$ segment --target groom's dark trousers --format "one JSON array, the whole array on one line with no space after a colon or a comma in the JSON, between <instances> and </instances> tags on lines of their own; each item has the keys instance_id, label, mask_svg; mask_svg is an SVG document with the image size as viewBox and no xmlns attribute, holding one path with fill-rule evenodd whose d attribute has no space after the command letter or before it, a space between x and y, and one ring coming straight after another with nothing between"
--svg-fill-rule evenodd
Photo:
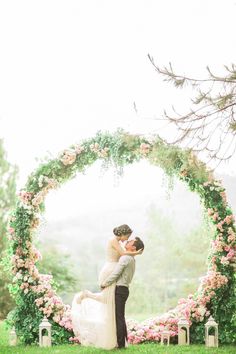
<instances>
[{"instance_id":1,"label":"groom's dark trousers","mask_svg":"<svg viewBox=\"0 0 236 354\"><path fill-rule=\"evenodd\" d=\"M118 348L122 348L125 347L125 339L127 339L127 329L125 319L125 304L129 295L129 291L128 287L124 286L116 286L115 293L115 302L116 320L116 324L117 338Z\"/></svg>"}]
</instances>

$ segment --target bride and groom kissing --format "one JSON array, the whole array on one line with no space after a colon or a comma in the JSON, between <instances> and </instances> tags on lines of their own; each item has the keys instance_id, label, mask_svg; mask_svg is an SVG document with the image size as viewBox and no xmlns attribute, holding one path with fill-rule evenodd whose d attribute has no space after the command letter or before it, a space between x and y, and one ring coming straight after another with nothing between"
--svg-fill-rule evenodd
<instances>
[{"instance_id":1,"label":"bride and groom kissing","mask_svg":"<svg viewBox=\"0 0 236 354\"><path fill-rule=\"evenodd\" d=\"M127 329L125 319L125 307L126 301L129 295L129 286L132 280L135 270L135 256L141 254L144 248L144 244L140 238L136 237L129 239L132 233L131 228L125 224L117 227L113 230L114 236L108 240L106 251L106 262L100 272L98 280L101 291L97 293L93 293L87 290L77 293L74 297L72 304L72 321L74 334L83 346L92 346L106 349L123 348L127 347Z\"/></svg>"}]
</instances>

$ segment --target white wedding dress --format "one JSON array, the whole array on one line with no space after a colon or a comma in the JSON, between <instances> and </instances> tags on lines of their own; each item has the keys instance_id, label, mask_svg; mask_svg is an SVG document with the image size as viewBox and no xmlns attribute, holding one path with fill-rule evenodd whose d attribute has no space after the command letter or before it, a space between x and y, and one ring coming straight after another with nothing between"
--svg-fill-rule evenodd
<instances>
[{"instance_id":1,"label":"white wedding dress","mask_svg":"<svg viewBox=\"0 0 236 354\"><path fill-rule=\"evenodd\" d=\"M115 283L114 283L99 293L91 294L89 298L84 298L81 303L77 303L78 297L80 297L80 293L75 295L72 304L72 318L73 330L76 337L78 337L82 345L98 347L106 349L111 349L115 348L117 344L115 312ZM106 262L99 275L99 285L110 275L117 264L120 256L118 252L112 247L111 240L108 241L106 256Z\"/></svg>"}]
</instances>

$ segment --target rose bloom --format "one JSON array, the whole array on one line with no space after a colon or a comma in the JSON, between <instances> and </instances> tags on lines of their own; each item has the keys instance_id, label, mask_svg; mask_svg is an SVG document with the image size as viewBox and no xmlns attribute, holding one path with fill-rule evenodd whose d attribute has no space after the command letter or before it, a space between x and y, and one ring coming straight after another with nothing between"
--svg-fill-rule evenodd
<instances>
[{"instance_id":1,"label":"rose bloom","mask_svg":"<svg viewBox=\"0 0 236 354\"><path fill-rule=\"evenodd\" d=\"M84 147L80 145L76 145L75 148L75 150L78 155L82 153L84 151Z\"/></svg>"},{"instance_id":2,"label":"rose bloom","mask_svg":"<svg viewBox=\"0 0 236 354\"><path fill-rule=\"evenodd\" d=\"M150 149L150 144L142 143L140 146L140 150L141 154L144 154L145 155L149 153Z\"/></svg>"},{"instance_id":3,"label":"rose bloom","mask_svg":"<svg viewBox=\"0 0 236 354\"><path fill-rule=\"evenodd\" d=\"M224 230L222 226L223 222L221 222L216 225L217 229L221 231L222 233Z\"/></svg>"},{"instance_id":4,"label":"rose bloom","mask_svg":"<svg viewBox=\"0 0 236 354\"><path fill-rule=\"evenodd\" d=\"M98 152L98 156L101 157L105 158L106 156L107 158L108 154L109 148L105 147L103 150L102 148L100 152Z\"/></svg>"},{"instance_id":5,"label":"rose bloom","mask_svg":"<svg viewBox=\"0 0 236 354\"><path fill-rule=\"evenodd\" d=\"M227 265L229 264L229 261L227 257L222 257L220 262L222 263L220 264Z\"/></svg>"},{"instance_id":6,"label":"rose bloom","mask_svg":"<svg viewBox=\"0 0 236 354\"><path fill-rule=\"evenodd\" d=\"M37 206L43 202L44 198L43 199L43 195L40 191L39 194L38 192L34 198L33 197L32 204L33 206Z\"/></svg>"},{"instance_id":7,"label":"rose bloom","mask_svg":"<svg viewBox=\"0 0 236 354\"><path fill-rule=\"evenodd\" d=\"M225 192L221 192L220 194L224 203L228 202L227 201L226 193Z\"/></svg>"},{"instance_id":8,"label":"rose bloom","mask_svg":"<svg viewBox=\"0 0 236 354\"><path fill-rule=\"evenodd\" d=\"M228 226L234 219L233 215L231 214L232 215L227 215L224 220Z\"/></svg>"},{"instance_id":9,"label":"rose bloom","mask_svg":"<svg viewBox=\"0 0 236 354\"><path fill-rule=\"evenodd\" d=\"M210 208L208 208L208 215L211 216L214 212L214 210Z\"/></svg>"},{"instance_id":10,"label":"rose bloom","mask_svg":"<svg viewBox=\"0 0 236 354\"><path fill-rule=\"evenodd\" d=\"M74 150L66 149L68 150L64 150L63 154L60 160L61 160L62 163L66 166L66 165L70 165L74 163L76 159L76 152Z\"/></svg>"},{"instance_id":11,"label":"rose bloom","mask_svg":"<svg viewBox=\"0 0 236 354\"><path fill-rule=\"evenodd\" d=\"M90 145L90 150L95 153L98 154L100 150L99 144L97 143L93 144Z\"/></svg>"},{"instance_id":12,"label":"rose bloom","mask_svg":"<svg viewBox=\"0 0 236 354\"><path fill-rule=\"evenodd\" d=\"M229 243L234 242L235 242L236 239L235 234L231 234L227 237L229 238L227 239Z\"/></svg>"},{"instance_id":13,"label":"rose bloom","mask_svg":"<svg viewBox=\"0 0 236 354\"><path fill-rule=\"evenodd\" d=\"M226 259L230 259L234 258L235 254L235 251L232 249L230 249L226 257L228 258Z\"/></svg>"},{"instance_id":14,"label":"rose bloom","mask_svg":"<svg viewBox=\"0 0 236 354\"><path fill-rule=\"evenodd\" d=\"M32 193L31 192L21 191L19 194L19 196L22 202L27 204L32 197Z\"/></svg>"},{"instance_id":15,"label":"rose bloom","mask_svg":"<svg viewBox=\"0 0 236 354\"><path fill-rule=\"evenodd\" d=\"M11 227L10 226L8 230L10 234L13 234L15 231L15 229Z\"/></svg>"},{"instance_id":16,"label":"rose bloom","mask_svg":"<svg viewBox=\"0 0 236 354\"><path fill-rule=\"evenodd\" d=\"M218 218L219 220L219 215L217 211L216 214L215 212L212 216L212 218L215 222Z\"/></svg>"}]
</instances>

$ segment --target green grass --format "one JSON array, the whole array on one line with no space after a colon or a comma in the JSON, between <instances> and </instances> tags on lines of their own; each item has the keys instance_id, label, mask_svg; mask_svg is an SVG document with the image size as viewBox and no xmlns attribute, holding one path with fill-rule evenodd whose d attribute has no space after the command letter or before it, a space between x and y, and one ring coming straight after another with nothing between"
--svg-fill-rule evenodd
<instances>
[{"instance_id":1,"label":"green grass","mask_svg":"<svg viewBox=\"0 0 236 354\"><path fill-rule=\"evenodd\" d=\"M8 347L8 332L5 328L4 324L0 322L0 354L41 354L45 353L52 354L50 353L59 354L68 354L72 353L83 354L95 354L120 353L129 354L133 353L144 354L155 354L159 353L166 354L180 354L184 353L189 354L206 354L204 353L215 354L221 353L230 354L236 354L236 347L230 346L222 346L217 349L213 348L207 348L203 345L179 346L178 345L162 346L159 344L152 344L130 345L128 349L120 350L113 350L109 351L88 347L82 347L79 345L66 345L54 346L50 348L40 348L37 346L24 346Z\"/></svg>"}]
</instances>

